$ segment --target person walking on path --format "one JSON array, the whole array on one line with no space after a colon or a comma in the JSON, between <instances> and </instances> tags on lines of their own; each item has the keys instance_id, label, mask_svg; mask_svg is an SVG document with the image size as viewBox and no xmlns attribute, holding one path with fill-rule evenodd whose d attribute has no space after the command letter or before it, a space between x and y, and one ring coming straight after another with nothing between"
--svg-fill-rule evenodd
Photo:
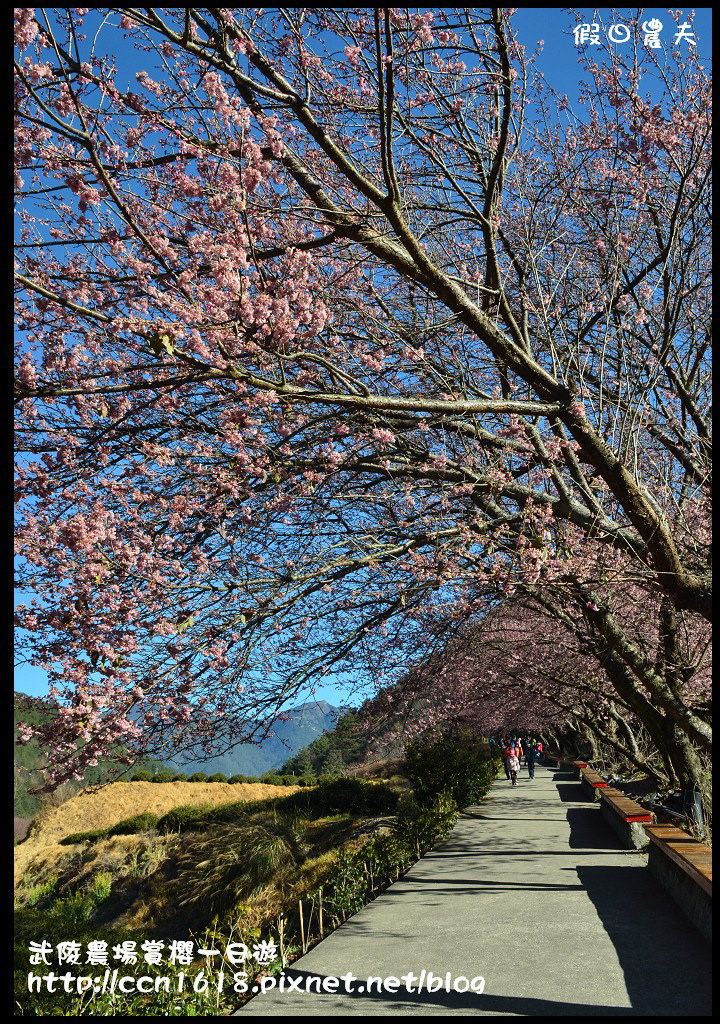
<instances>
[{"instance_id":1,"label":"person walking on path","mask_svg":"<svg viewBox=\"0 0 720 1024\"><path fill-rule=\"evenodd\" d=\"M534 779L535 775L535 763L537 751L535 744L532 742L527 742L525 750L526 756L526 763L530 779Z\"/></svg>"},{"instance_id":2,"label":"person walking on path","mask_svg":"<svg viewBox=\"0 0 720 1024\"><path fill-rule=\"evenodd\" d=\"M514 747L508 760L508 765L512 786L517 786L517 777L520 765L516 749Z\"/></svg>"},{"instance_id":3,"label":"person walking on path","mask_svg":"<svg viewBox=\"0 0 720 1024\"><path fill-rule=\"evenodd\" d=\"M514 749L511 745L509 740L505 740L503 747L503 757L506 777L509 781L511 777L509 766L509 758L514 754Z\"/></svg>"}]
</instances>

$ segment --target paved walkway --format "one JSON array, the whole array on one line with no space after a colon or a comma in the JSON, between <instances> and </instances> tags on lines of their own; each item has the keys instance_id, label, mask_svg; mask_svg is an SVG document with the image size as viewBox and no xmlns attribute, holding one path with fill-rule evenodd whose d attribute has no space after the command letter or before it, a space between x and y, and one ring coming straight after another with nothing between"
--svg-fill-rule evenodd
<instances>
[{"instance_id":1,"label":"paved walkway","mask_svg":"<svg viewBox=\"0 0 720 1024\"><path fill-rule=\"evenodd\" d=\"M710 1015L710 949L645 868L644 854L621 851L614 833L568 774L539 767L533 781L522 768L518 787L498 779L485 801L463 813L451 835L412 867L408 873L285 972L292 978L343 976L350 970L356 978L420 975L421 969L439 976L485 977L484 994L440 992L338 994L273 991L253 998L237 1015L276 1016L494 1015L499 1016L701 1016Z\"/></svg>"}]
</instances>

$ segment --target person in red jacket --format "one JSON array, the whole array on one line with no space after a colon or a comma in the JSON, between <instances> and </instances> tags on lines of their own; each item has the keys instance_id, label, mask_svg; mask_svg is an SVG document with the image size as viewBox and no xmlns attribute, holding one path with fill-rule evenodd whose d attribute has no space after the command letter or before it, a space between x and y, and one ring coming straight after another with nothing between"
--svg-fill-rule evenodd
<instances>
[{"instance_id":1,"label":"person in red jacket","mask_svg":"<svg viewBox=\"0 0 720 1024\"><path fill-rule=\"evenodd\" d=\"M505 739L503 746L503 757L506 776L509 782L511 779L510 771L508 763L510 757L514 754L514 749L511 744L509 739Z\"/></svg>"}]
</instances>

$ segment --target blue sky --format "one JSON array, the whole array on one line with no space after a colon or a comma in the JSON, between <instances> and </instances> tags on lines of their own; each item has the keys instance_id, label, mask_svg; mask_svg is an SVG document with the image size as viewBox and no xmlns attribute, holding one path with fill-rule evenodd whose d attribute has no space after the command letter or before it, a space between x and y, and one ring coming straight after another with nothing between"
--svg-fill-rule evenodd
<instances>
[{"instance_id":1,"label":"blue sky","mask_svg":"<svg viewBox=\"0 0 720 1024\"><path fill-rule=\"evenodd\" d=\"M677 30L674 19L668 14L668 9L644 8L638 17L638 9L624 8L578 8L579 18L575 18L563 9L520 8L512 19L522 41L530 54L539 40L543 40L544 46L538 62L549 83L572 96L576 93L578 78L578 53L572 32L578 24L598 22L605 27L624 24L630 27L639 22L658 20L664 25L658 36L663 49L670 52L672 40ZM703 57L711 57L711 8L695 8L694 29L698 50ZM686 20L692 9L682 9L681 23ZM677 48L682 49L689 44L682 41ZM617 44L617 49L622 52L622 44ZM604 41L605 37L601 30L600 38Z\"/></svg>"},{"instance_id":2,"label":"blue sky","mask_svg":"<svg viewBox=\"0 0 720 1024\"><path fill-rule=\"evenodd\" d=\"M518 10L513 19L520 39L529 54L533 52L539 40L543 40L544 46L538 60L538 66L552 86L573 100L576 95L579 78L578 56L579 52L572 33L577 24L599 22L601 26L601 40L605 39L604 32L610 24L631 26L640 21L659 20L664 25L659 35L661 46L669 55L673 38L677 30L675 21L667 9L653 8L642 9L620 8L578 8L578 19L565 9L523 8ZM18 666L15 675L15 689L38 696L48 692L45 671L28 666ZM709 58L711 50L711 8L696 8L693 28L700 56ZM317 686L314 696L335 705L351 700L356 704L357 698L349 697L349 687L339 680L333 683L324 683ZM137 56L131 52L118 31L118 62L121 67L123 50L128 50L128 63L132 65L132 73L129 77L134 78ZM683 9L680 21L686 21L691 9ZM18 595L18 600L28 600L28 595ZM688 43L680 42L679 48L688 47Z\"/></svg>"}]
</instances>

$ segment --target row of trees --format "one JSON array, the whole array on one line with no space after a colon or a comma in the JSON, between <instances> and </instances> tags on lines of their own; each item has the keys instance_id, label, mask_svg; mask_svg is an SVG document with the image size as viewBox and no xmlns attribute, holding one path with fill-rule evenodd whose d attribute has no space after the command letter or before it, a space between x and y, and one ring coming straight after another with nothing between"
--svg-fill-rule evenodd
<instances>
[{"instance_id":1,"label":"row of trees","mask_svg":"<svg viewBox=\"0 0 720 1024\"><path fill-rule=\"evenodd\" d=\"M278 770L278 774L303 775L343 774L346 765L363 761L367 750L368 742L361 717L354 711L349 711L339 717L333 727L302 748L297 754L286 760Z\"/></svg>"},{"instance_id":2,"label":"row of trees","mask_svg":"<svg viewBox=\"0 0 720 1024\"><path fill-rule=\"evenodd\" d=\"M664 633L660 609L623 602L623 593L589 609L581 600L572 607L565 596L561 610L546 589L530 588L489 612L481 622L448 629L448 623L426 623L436 637L436 650L426 661L365 706L364 714L373 732L378 732L390 722L403 722L406 735L470 730L488 735L506 734L517 728L547 735L576 736L591 754L604 747L616 763L630 764L653 779L663 789L698 788L709 797L709 746L704 737L711 716L709 631L697 622L683 622L683 628ZM628 655L624 659L607 640L608 622ZM668 636L675 644L670 651Z\"/></svg>"},{"instance_id":3,"label":"row of trees","mask_svg":"<svg viewBox=\"0 0 720 1024\"><path fill-rule=\"evenodd\" d=\"M392 679L456 641L472 661L475 635L504 631L505 678L497 694L489 681L479 698L491 704L513 692L526 709L576 716L607 732L607 716L644 723L672 780L694 777L698 748L709 748L704 664L710 608L709 239L709 79L694 49L668 55L635 43L610 53L590 47L576 104L554 94L515 35L512 9L112 9L17 9L18 365L19 584L33 599L18 609L22 654L48 671L57 713L39 739L53 751L57 782L81 772L119 739L137 751L210 749L261 729L302 688L332 671ZM512 634L524 630L530 670L514 658ZM458 670L455 691L461 701L467 672ZM474 676L491 681L486 661Z\"/></svg>"}]
</instances>

